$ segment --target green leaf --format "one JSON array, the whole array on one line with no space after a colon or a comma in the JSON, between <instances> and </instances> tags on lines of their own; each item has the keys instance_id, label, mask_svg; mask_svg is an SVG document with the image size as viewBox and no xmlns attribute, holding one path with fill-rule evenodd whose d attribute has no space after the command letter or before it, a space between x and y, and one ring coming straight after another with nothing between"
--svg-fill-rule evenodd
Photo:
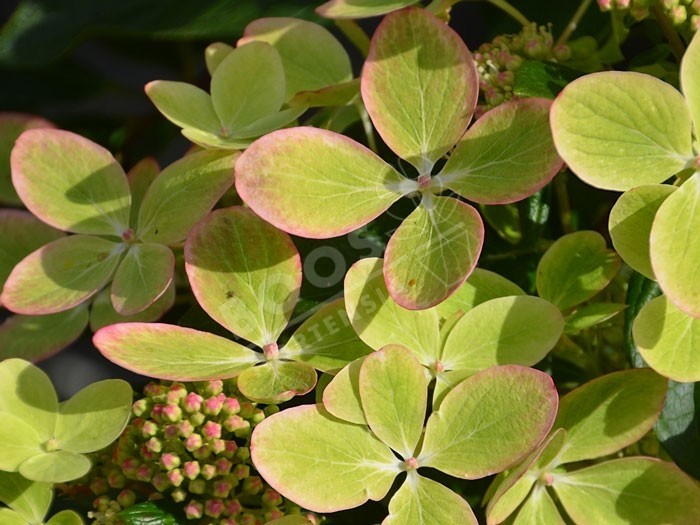
<instances>
[{"instance_id":1,"label":"green leaf","mask_svg":"<svg viewBox=\"0 0 700 525\"><path fill-rule=\"evenodd\" d=\"M71 510L64 510L52 516L45 525L83 525L84 523L80 515L75 512Z\"/></svg>"},{"instance_id":2,"label":"green leaf","mask_svg":"<svg viewBox=\"0 0 700 525\"><path fill-rule=\"evenodd\" d=\"M165 293L173 278L175 259L172 251L167 247L161 244L145 243L131 245L116 271L111 289L111 300L116 312L124 316L131 316L143 311L154 303L161 295Z\"/></svg>"},{"instance_id":3,"label":"green leaf","mask_svg":"<svg viewBox=\"0 0 700 525\"><path fill-rule=\"evenodd\" d=\"M399 453L406 460L413 457L423 429L426 414L428 378L427 372L407 349L397 345L391 345L366 357L360 369L359 380L360 395L365 416L372 432L383 442Z\"/></svg>"},{"instance_id":4,"label":"green leaf","mask_svg":"<svg viewBox=\"0 0 700 525\"><path fill-rule=\"evenodd\" d=\"M324 390L322 396L324 408L332 415L347 422L366 425L367 422L361 400L359 381L360 371L365 358L361 358L352 362L337 373L328 384Z\"/></svg>"},{"instance_id":5,"label":"green leaf","mask_svg":"<svg viewBox=\"0 0 700 525\"><path fill-rule=\"evenodd\" d=\"M383 259L365 258L355 263L345 275L345 302L350 322L361 339L375 350L390 344L398 344L412 351L423 365L432 366L439 356L439 320L435 310L408 310L400 306L390 297L385 285L383 273Z\"/></svg>"},{"instance_id":6,"label":"green leaf","mask_svg":"<svg viewBox=\"0 0 700 525\"><path fill-rule=\"evenodd\" d=\"M310 521L303 516L299 515L289 515L281 518L270 521L264 525L310 525Z\"/></svg>"},{"instance_id":7,"label":"green leaf","mask_svg":"<svg viewBox=\"0 0 700 525\"><path fill-rule=\"evenodd\" d=\"M126 525L181 525L181 522L176 519L173 515L162 507L162 500L158 501L146 501L124 509L117 514L119 520Z\"/></svg>"},{"instance_id":8,"label":"green leaf","mask_svg":"<svg viewBox=\"0 0 700 525\"><path fill-rule=\"evenodd\" d=\"M0 288L1 290L12 270L23 258L42 246L63 236L63 233L45 224L26 211L10 209L0 209Z\"/></svg>"},{"instance_id":9,"label":"green leaf","mask_svg":"<svg viewBox=\"0 0 700 525\"><path fill-rule=\"evenodd\" d=\"M10 509L0 507L0 521L5 525L27 525L28 521L22 516L18 513Z\"/></svg>"},{"instance_id":10,"label":"green leaf","mask_svg":"<svg viewBox=\"0 0 700 525\"><path fill-rule=\"evenodd\" d=\"M572 391L561 399L555 428L565 428L569 436L564 449L559 458L560 464L601 457L615 452L637 441L653 427L663 406L667 385L667 380L649 369L634 369L610 374L595 379Z\"/></svg>"},{"instance_id":11,"label":"green leaf","mask_svg":"<svg viewBox=\"0 0 700 525\"><path fill-rule=\"evenodd\" d=\"M22 201L33 214L51 226L76 233L115 235L120 237L129 226L130 192L125 173L109 151L87 139L67 131L48 129L27 130L17 141L11 158L13 183Z\"/></svg>"},{"instance_id":12,"label":"green leaf","mask_svg":"<svg viewBox=\"0 0 700 525\"><path fill-rule=\"evenodd\" d=\"M235 48L223 42L216 42L209 45L205 50L205 60L208 71L210 75L213 75L215 71L221 63Z\"/></svg>"},{"instance_id":13,"label":"green leaf","mask_svg":"<svg viewBox=\"0 0 700 525\"><path fill-rule=\"evenodd\" d=\"M463 136L440 173L432 183L440 189L447 188L470 200L485 204L503 204L518 201L536 192L552 180L563 164L553 144L549 123L549 110L552 103L545 99L532 98L505 103L483 115Z\"/></svg>"},{"instance_id":14,"label":"green leaf","mask_svg":"<svg viewBox=\"0 0 700 525\"><path fill-rule=\"evenodd\" d=\"M514 364L530 366L540 361L554 346L561 336L564 325L563 317L557 308L546 301L536 297L520 295L493 299L477 306L463 315L450 332L440 358L442 364L446 370L460 370L479 371L495 365Z\"/></svg>"},{"instance_id":15,"label":"green leaf","mask_svg":"<svg viewBox=\"0 0 700 525\"><path fill-rule=\"evenodd\" d=\"M590 299L606 287L617 273L621 263L615 252L606 248L605 240L599 233L592 231L579 231L559 238L544 254L538 265L536 283L538 292L541 297L557 305L560 309L565 310Z\"/></svg>"},{"instance_id":16,"label":"green leaf","mask_svg":"<svg viewBox=\"0 0 700 525\"><path fill-rule=\"evenodd\" d=\"M535 97L541 97L552 99L572 81L582 75L580 72L566 67L554 62L546 62L535 60L525 60L515 74L515 79L513 87L513 94L520 98Z\"/></svg>"},{"instance_id":17,"label":"green leaf","mask_svg":"<svg viewBox=\"0 0 700 525\"><path fill-rule=\"evenodd\" d=\"M205 149L237 150L246 148L252 141L251 139L221 138L220 136L207 132L190 128L185 128L181 130L182 135L195 144Z\"/></svg>"},{"instance_id":18,"label":"green leaf","mask_svg":"<svg viewBox=\"0 0 700 525\"><path fill-rule=\"evenodd\" d=\"M253 138L257 137L286 126L295 120L306 110L306 106L295 106L264 116L249 125L238 130L236 134L236 139L252 141Z\"/></svg>"},{"instance_id":19,"label":"green leaf","mask_svg":"<svg viewBox=\"0 0 700 525\"><path fill-rule=\"evenodd\" d=\"M442 319L448 319L458 315L462 315L478 305L495 298L518 295L525 295L525 293L519 286L498 274L481 268L475 268L465 282L449 297L444 301L436 305L436 309Z\"/></svg>"},{"instance_id":20,"label":"green leaf","mask_svg":"<svg viewBox=\"0 0 700 525\"><path fill-rule=\"evenodd\" d=\"M149 157L142 160L132 167L127 174L131 195L131 206L129 224L134 230L138 224L138 216L144 196L155 179L160 173L160 168L155 159Z\"/></svg>"},{"instance_id":21,"label":"green leaf","mask_svg":"<svg viewBox=\"0 0 700 525\"><path fill-rule=\"evenodd\" d=\"M370 353L372 349L361 341L350 323L343 298L341 298L324 305L305 321L292 335L280 353L280 359L290 359L308 364L319 370L326 372L336 371L358 358Z\"/></svg>"},{"instance_id":22,"label":"green leaf","mask_svg":"<svg viewBox=\"0 0 700 525\"><path fill-rule=\"evenodd\" d=\"M214 109L210 95L198 87L182 82L157 80L148 83L145 87L145 92L156 107L169 121L182 128L190 128L211 133L217 136L222 130L222 126Z\"/></svg>"},{"instance_id":23,"label":"green leaf","mask_svg":"<svg viewBox=\"0 0 700 525\"><path fill-rule=\"evenodd\" d=\"M7 205L20 205L21 201L12 183L10 164L10 159L11 151L17 139L25 130L37 128L54 128L53 124L39 117L25 114L4 112L0 114L0 204Z\"/></svg>"},{"instance_id":24,"label":"green leaf","mask_svg":"<svg viewBox=\"0 0 700 525\"><path fill-rule=\"evenodd\" d=\"M43 452L41 445L45 440L43 437L38 435L36 429L27 421L8 412L0 412L0 443L2 443L0 450L0 470L9 471L17 471L21 464L28 459Z\"/></svg>"},{"instance_id":25,"label":"green leaf","mask_svg":"<svg viewBox=\"0 0 700 525\"><path fill-rule=\"evenodd\" d=\"M700 241L696 234L700 225L700 200L698 196L700 191L700 171L694 175L662 203L658 210L651 229L650 248L651 264L660 287L671 302L686 314L700 318L700 283L692 277L697 270L697 266L694 262L700 254Z\"/></svg>"},{"instance_id":26,"label":"green leaf","mask_svg":"<svg viewBox=\"0 0 700 525\"><path fill-rule=\"evenodd\" d=\"M233 165L238 153L214 151L206 151L190 154L167 167L155 180L144 197L139 214L137 235L141 241L165 244L173 244L182 241L194 224L207 214L233 183Z\"/></svg>"},{"instance_id":27,"label":"green leaf","mask_svg":"<svg viewBox=\"0 0 700 525\"><path fill-rule=\"evenodd\" d=\"M597 525L603 523L610 525L637 523L642 516L646 523L667 523L680 524L693 523L700 514L700 490L694 482L673 465L650 458L626 458L607 462L573 472L556 474L554 488L564 508L575 523L583 525Z\"/></svg>"},{"instance_id":28,"label":"green leaf","mask_svg":"<svg viewBox=\"0 0 700 525\"><path fill-rule=\"evenodd\" d=\"M696 139L700 132L698 131L700 128L700 38L694 37L686 50L681 63L680 73L682 90L684 94L691 113L695 128Z\"/></svg>"},{"instance_id":29,"label":"green leaf","mask_svg":"<svg viewBox=\"0 0 700 525\"><path fill-rule=\"evenodd\" d=\"M237 385L243 395L249 399L257 402L278 404L289 400L298 395L303 395L311 391L316 384L317 376L313 367L304 363L277 361L269 361L264 364L246 369L238 376Z\"/></svg>"},{"instance_id":30,"label":"green leaf","mask_svg":"<svg viewBox=\"0 0 700 525\"><path fill-rule=\"evenodd\" d=\"M277 227L294 234L311 238L327 238L341 235L356 229L374 219L404 194L417 189L417 184L409 182L388 164L368 149L346 137L329 131L307 127L301 127L276 131L259 139L240 156L236 163L236 189L241 198L260 216Z\"/></svg>"},{"instance_id":31,"label":"green leaf","mask_svg":"<svg viewBox=\"0 0 700 525\"><path fill-rule=\"evenodd\" d=\"M1 298L3 305L14 312L29 315L39 315L56 313L73 308L92 296L111 280L125 246L97 237L85 235L77 235L57 239L35 251L20 262L14 269L6 281Z\"/></svg>"},{"instance_id":32,"label":"green leaf","mask_svg":"<svg viewBox=\"0 0 700 525\"><path fill-rule=\"evenodd\" d=\"M256 20L246 27L243 38L238 41L239 46L254 41L266 42L274 47L279 53L285 73L286 89L286 99L301 91L314 91L330 85L347 81L352 78L351 64L347 53L338 40L326 29L318 24L294 18L264 18Z\"/></svg>"},{"instance_id":33,"label":"green leaf","mask_svg":"<svg viewBox=\"0 0 700 525\"><path fill-rule=\"evenodd\" d=\"M20 359L8 359L0 362L0 414L11 414L31 425L40 442L50 439L53 435L56 422L58 407L58 399L52 383L48 376L42 370L28 362ZM0 425L1 428L8 425Z\"/></svg>"},{"instance_id":34,"label":"green leaf","mask_svg":"<svg viewBox=\"0 0 700 525\"><path fill-rule=\"evenodd\" d=\"M565 523L560 515L556 505L546 488L547 487L537 484L530 495L518 512L516 519L513 521L513 525L564 525Z\"/></svg>"},{"instance_id":35,"label":"green leaf","mask_svg":"<svg viewBox=\"0 0 700 525\"><path fill-rule=\"evenodd\" d=\"M633 188L621 195L611 210L608 225L613 245L624 261L636 271L651 279L655 279L650 258L650 237L652 229L652 224L659 208L665 201L677 188L670 185L646 185Z\"/></svg>"},{"instance_id":36,"label":"green leaf","mask_svg":"<svg viewBox=\"0 0 700 525\"><path fill-rule=\"evenodd\" d=\"M450 475L466 479L477 479L503 470L531 452L549 431L555 418L558 396L550 377L538 371L514 365L491 368L476 374L462 382L449 392L442 402L438 411L432 413L427 423L423 446L417 462L422 466L433 467Z\"/></svg>"},{"instance_id":37,"label":"green leaf","mask_svg":"<svg viewBox=\"0 0 700 525\"><path fill-rule=\"evenodd\" d=\"M231 207L213 212L198 224L189 235L185 248L186 269L192 289L199 303L211 317L237 335L254 343L260 347L276 342L290 318L297 301L302 277L300 257L289 236L270 225L244 207Z\"/></svg>"},{"instance_id":38,"label":"green leaf","mask_svg":"<svg viewBox=\"0 0 700 525\"><path fill-rule=\"evenodd\" d=\"M90 329L94 332L106 326L113 324L129 322L152 322L157 320L174 305L176 293L175 285L172 281L170 285L166 290L152 305L135 315L126 317L118 314L114 309L111 301L110 290L106 288L96 296L92 303L90 310Z\"/></svg>"},{"instance_id":39,"label":"green leaf","mask_svg":"<svg viewBox=\"0 0 700 525\"><path fill-rule=\"evenodd\" d=\"M315 91L307 91L301 92L296 95L289 101L289 105L293 107L307 107L343 106L349 104L359 95L360 83L360 79L354 79L349 81L322 88Z\"/></svg>"},{"instance_id":40,"label":"green leaf","mask_svg":"<svg viewBox=\"0 0 700 525\"><path fill-rule=\"evenodd\" d=\"M389 502L389 516L383 521L381 525L413 525L417 523L424 525L442 525L446 524L477 525L478 523L468 503L461 497L443 485L437 482L419 475L413 470L399 489Z\"/></svg>"},{"instance_id":41,"label":"green leaf","mask_svg":"<svg viewBox=\"0 0 700 525\"><path fill-rule=\"evenodd\" d=\"M224 379L236 376L245 369L262 360L261 355L232 341L209 333L187 328L157 323L125 323L108 326L99 330L93 337L93 342L106 358L126 369L151 377L181 381L195 381L211 379Z\"/></svg>"},{"instance_id":42,"label":"green leaf","mask_svg":"<svg viewBox=\"0 0 700 525\"><path fill-rule=\"evenodd\" d=\"M476 265L484 241L484 226L476 209L452 197L435 197L431 196L417 207L393 234L387 246L384 267L385 280L390 294L399 305L409 309L425 309L440 303L462 285Z\"/></svg>"},{"instance_id":43,"label":"green leaf","mask_svg":"<svg viewBox=\"0 0 700 525\"><path fill-rule=\"evenodd\" d=\"M253 461L259 473L274 489L301 506L316 512L329 512L356 507L370 499L379 500L386 495L399 471L399 461L387 446L377 439L366 427L344 422L332 416L320 405L306 405L291 408L270 416L257 425L253 433L250 448Z\"/></svg>"},{"instance_id":44,"label":"green leaf","mask_svg":"<svg viewBox=\"0 0 700 525\"><path fill-rule=\"evenodd\" d=\"M553 103L551 118L552 130L557 150L572 171L589 184L602 189L624 191L639 185L660 183L685 167L692 155L690 113L682 96L670 85L649 75L633 72L601 72L582 77L569 84Z\"/></svg>"},{"instance_id":45,"label":"green leaf","mask_svg":"<svg viewBox=\"0 0 700 525\"><path fill-rule=\"evenodd\" d=\"M262 42L252 42L234 49L219 65L212 76L211 85L211 97L214 109L221 124L220 133L222 137L238 136L238 131L259 119L279 110L285 98L285 83L283 66L278 52L269 44Z\"/></svg>"},{"instance_id":46,"label":"green leaf","mask_svg":"<svg viewBox=\"0 0 700 525\"><path fill-rule=\"evenodd\" d=\"M564 333L576 333L582 330L595 326L612 318L628 306L624 304L608 303L592 303L583 306L567 316L565 322Z\"/></svg>"},{"instance_id":47,"label":"green leaf","mask_svg":"<svg viewBox=\"0 0 700 525\"><path fill-rule=\"evenodd\" d=\"M676 381L685 382L700 381L700 352L696 349L700 348L700 319L689 316L674 306L664 295L648 302L639 313L633 324L633 338L638 350L646 362L657 372Z\"/></svg>"},{"instance_id":48,"label":"green leaf","mask_svg":"<svg viewBox=\"0 0 700 525\"><path fill-rule=\"evenodd\" d=\"M429 173L434 164L460 139L473 115L478 93L478 77L475 64L466 46L460 37L440 19L422 9L405 9L386 16L373 35L368 56L363 68L361 86L362 97L368 112L379 134L390 148L400 157L409 161L422 173Z\"/></svg>"},{"instance_id":49,"label":"green leaf","mask_svg":"<svg viewBox=\"0 0 700 525\"><path fill-rule=\"evenodd\" d=\"M86 456L68 451L52 451L38 454L28 459L21 464L19 470L20 474L28 479L35 481L53 483L59 483L73 480L81 477L88 473L91 467L91 462Z\"/></svg>"},{"instance_id":50,"label":"green leaf","mask_svg":"<svg viewBox=\"0 0 700 525\"><path fill-rule=\"evenodd\" d=\"M339 19L350 18L362 18L382 15L401 8L407 6L415 4L417 0L330 0L317 8L316 12L323 17Z\"/></svg>"},{"instance_id":51,"label":"green leaf","mask_svg":"<svg viewBox=\"0 0 700 525\"><path fill-rule=\"evenodd\" d=\"M19 513L27 522L34 523L41 523L49 510L53 497L53 491L51 485L42 483L33 482L22 477L20 474L0 471L0 501L4 503ZM6 524L6 522L0 520L0 523Z\"/></svg>"},{"instance_id":52,"label":"green leaf","mask_svg":"<svg viewBox=\"0 0 700 525\"><path fill-rule=\"evenodd\" d=\"M61 404L55 432L55 438L60 448L71 452L82 453L94 452L105 447L114 441L120 434L128 422L131 411L132 395L132 389L126 381L114 379L92 383L82 389L68 400Z\"/></svg>"},{"instance_id":53,"label":"green leaf","mask_svg":"<svg viewBox=\"0 0 700 525\"><path fill-rule=\"evenodd\" d=\"M88 323L88 312L87 305L81 305L75 308L60 313L41 316L32 316L16 315L8 317L0 326L0 360L11 358L19 358L31 361L35 361L46 358L60 351L72 343L83 333Z\"/></svg>"}]
</instances>

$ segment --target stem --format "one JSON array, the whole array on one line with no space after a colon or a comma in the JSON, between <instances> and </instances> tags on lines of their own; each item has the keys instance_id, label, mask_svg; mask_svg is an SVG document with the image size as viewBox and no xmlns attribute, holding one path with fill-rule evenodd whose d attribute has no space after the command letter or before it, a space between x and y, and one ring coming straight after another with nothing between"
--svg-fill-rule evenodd
<instances>
[{"instance_id":1,"label":"stem","mask_svg":"<svg viewBox=\"0 0 700 525\"><path fill-rule=\"evenodd\" d=\"M685 53L685 47L674 27L672 25L667 17L662 10L658 3L654 3L650 8L661 29L669 43L676 58L680 61Z\"/></svg>"},{"instance_id":2,"label":"stem","mask_svg":"<svg viewBox=\"0 0 700 525\"><path fill-rule=\"evenodd\" d=\"M523 15L520 11L505 0L485 0L489 3L500 9L509 15L520 23L521 25L526 26L530 24L529 19Z\"/></svg>"},{"instance_id":3,"label":"stem","mask_svg":"<svg viewBox=\"0 0 700 525\"><path fill-rule=\"evenodd\" d=\"M572 220L572 216L569 198L567 188L567 180L566 173L560 173L554 180L554 188L559 207L561 224L565 234L572 233L574 230Z\"/></svg>"},{"instance_id":4,"label":"stem","mask_svg":"<svg viewBox=\"0 0 700 525\"><path fill-rule=\"evenodd\" d=\"M358 25L356 21L347 19L339 19L334 21L335 24L360 52L366 58L368 54L370 45L370 41L369 37L362 28Z\"/></svg>"},{"instance_id":5,"label":"stem","mask_svg":"<svg viewBox=\"0 0 700 525\"><path fill-rule=\"evenodd\" d=\"M571 19L566 26L563 32L559 38L556 42L555 46L564 45L568 40L572 34L577 28L580 21L583 16L592 3L592 0L582 0L582 1L574 14Z\"/></svg>"},{"instance_id":6,"label":"stem","mask_svg":"<svg viewBox=\"0 0 700 525\"><path fill-rule=\"evenodd\" d=\"M358 97L355 101L355 105L357 109L361 119L366 137L368 146L374 153L378 153L378 150L374 134L374 130L373 125L370 119L365 107L361 100Z\"/></svg>"}]
</instances>

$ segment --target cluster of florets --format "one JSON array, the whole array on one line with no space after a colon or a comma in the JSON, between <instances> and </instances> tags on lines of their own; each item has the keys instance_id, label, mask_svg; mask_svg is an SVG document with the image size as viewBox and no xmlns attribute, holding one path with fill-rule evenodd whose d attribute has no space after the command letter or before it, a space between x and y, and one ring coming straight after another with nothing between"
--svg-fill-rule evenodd
<instances>
[{"instance_id":1,"label":"cluster of florets","mask_svg":"<svg viewBox=\"0 0 700 525\"><path fill-rule=\"evenodd\" d=\"M657 3L665 14L674 25L680 28L694 32L700 29L700 0L662 0ZM647 18L650 14L651 5L658 0L598 0L598 4L601 10L606 11L615 10L624 12L629 14L637 21Z\"/></svg>"},{"instance_id":2,"label":"cluster of florets","mask_svg":"<svg viewBox=\"0 0 700 525\"><path fill-rule=\"evenodd\" d=\"M571 56L571 51L567 45L555 45L550 28L533 23L524 27L520 33L513 35L504 35L496 37L492 42L481 45L474 54L480 81L480 102L478 114L499 105L513 97L513 88L516 74L525 59L562 62L568 60Z\"/></svg>"},{"instance_id":3,"label":"cluster of florets","mask_svg":"<svg viewBox=\"0 0 700 525\"><path fill-rule=\"evenodd\" d=\"M273 405L261 408L244 398L237 390L234 383L214 380L201 383L149 383L144 390L145 397L136 401L133 406L134 418L119 439L112 459L114 468L103 471L107 477L91 479L90 486L92 493L101 494L95 501L93 516L98 523L111 523L107 518L143 499L139 495L139 487L150 486L153 493L146 499L169 498L181 507L187 519L198 525L257 525L301 511L265 483L255 472L250 459L249 440L252 429L268 415L279 410ZM114 500L105 494L110 488L122 490ZM315 516L309 515L310 522L316 522Z\"/></svg>"}]
</instances>

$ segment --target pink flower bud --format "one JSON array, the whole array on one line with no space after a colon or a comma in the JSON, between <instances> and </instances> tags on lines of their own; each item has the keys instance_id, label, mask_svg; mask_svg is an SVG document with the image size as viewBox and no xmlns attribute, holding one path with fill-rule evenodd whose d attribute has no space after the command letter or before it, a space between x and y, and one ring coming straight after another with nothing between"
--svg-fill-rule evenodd
<instances>
[{"instance_id":1,"label":"pink flower bud","mask_svg":"<svg viewBox=\"0 0 700 525\"><path fill-rule=\"evenodd\" d=\"M225 446L223 451L220 452L221 455L229 459L233 458L238 448L238 446L236 442L232 440L224 441Z\"/></svg>"},{"instance_id":2,"label":"pink flower bud","mask_svg":"<svg viewBox=\"0 0 700 525\"><path fill-rule=\"evenodd\" d=\"M180 487L178 487L171 492L171 496L173 500L177 503L183 502L187 497L188 495L187 491Z\"/></svg>"},{"instance_id":3,"label":"pink flower bud","mask_svg":"<svg viewBox=\"0 0 700 525\"><path fill-rule=\"evenodd\" d=\"M221 429L222 431L221 425L213 421L209 421L202 427L202 433L205 439L210 441L221 437Z\"/></svg>"},{"instance_id":4,"label":"pink flower bud","mask_svg":"<svg viewBox=\"0 0 700 525\"><path fill-rule=\"evenodd\" d=\"M162 441L156 437L152 437L144 443L146 449L154 453L158 453L162 451Z\"/></svg>"},{"instance_id":5,"label":"pink flower bud","mask_svg":"<svg viewBox=\"0 0 700 525\"><path fill-rule=\"evenodd\" d=\"M194 432L194 428L190 421L185 420L178 423L176 427L177 433L180 437L187 438Z\"/></svg>"},{"instance_id":6,"label":"pink flower bud","mask_svg":"<svg viewBox=\"0 0 700 525\"><path fill-rule=\"evenodd\" d=\"M269 488L264 491L261 497L261 502L263 506L268 508L275 507L282 505L283 499L281 495L273 489Z\"/></svg>"},{"instance_id":7,"label":"pink flower bud","mask_svg":"<svg viewBox=\"0 0 700 525\"><path fill-rule=\"evenodd\" d=\"M117 496L117 501L121 506L125 508L130 507L134 505L136 501L136 496L134 492L130 490L126 489L120 492Z\"/></svg>"},{"instance_id":8,"label":"pink flower bud","mask_svg":"<svg viewBox=\"0 0 700 525\"><path fill-rule=\"evenodd\" d=\"M162 417L166 420L175 423L181 420L182 416L182 411L178 405L173 403L169 403L163 407L162 412Z\"/></svg>"},{"instance_id":9,"label":"pink flower bud","mask_svg":"<svg viewBox=\"0 0 700 525\"><path fill-rule=\"evenodd\" d=\"M210 397L204 401L202 410L204 414L211 415L218 415L221 411L223 404L222 400L217 397Z\"/></svg>"},{"instance_id":10,"label":"pink flower bud","mask_svg":"<svg viewBox=\"0 0 700 525\"><path fill-rule=\"evenodd\" d=\"M199 412L202 406L203 398L201 395L194 393L190 393L183 399L183 407L186 412L191 413Z\"/></svg>"},{"instance_id":11,"label":"pink flower bud","mask_svg":"<svg viewBox=\"0 0 700 525\"><path fill-rule=\"evenodd\" d=\"M192 433L189 437L187 437L184 444L186 449L190 452L192 452L200 448L203 444L203 440L201 435Z\"/></svg>"},{"instance_id":12,"label":"pink flower bud","mask_svg":"<svg viewBox=\"0 0 700 525\"><path fill-rule=\"evenodd\" d=\"M175 468L180 466L181 461L178 455L174 453L169 452L162 455L160 459L160 464L167 470L171 470Z\"/></svg>"},{"instance_id":13,"label":"pink flower bud","mask_svg":"<svg viewBox=\"0 0 700 525\"><path fill-rule=\"evenodd\" d=\"M218 498L227 498L232 488L231 484L225 481L215 481L213 487L212 494Z\"/></svg>"},{"instance_id":14,"label":"pink flower bud","mask_svg":"<svg viewBox=\"0 0 700 525\"><path fill-rule=\"evenodd\" d=\"M126 484L126 478L123 473L117 470L111 470L107 477L107 482L111 488L123 488Z\"/></svg>"},{"instance_id":15,"label":"pink flower bud","mask_svg":"<svg viewBox=\"0 0 700 525\"><path fill-rule=\"evenodd\" d=\"M226 447L226 442L222 439L215 439L211 441L210 446L211 450L213 454L217 455L225 451Z\"/></svg>"},{"instance_id":16,"label":"pink flower bud","mask_svg":"<svg viewBox=\"0 0 700 525\"><path fill-rule=\"evenodd\" d=\"M162 412L164 405L162 404L155 404L152 409L152 416L156 421L160 421Z\"/></svg>"},{"instance_id":17,"label":"pink flower bud","mask_svg":"<svg viewBox=\"0 0 700 525\"><path fill-rule=\"evenodd\" d=\"M141 433L144 438L148 438L156 435L158 431L158 424L153 421L147 420L149 421L144 421L143 425L141 429Z\"/></svg>"},{"instance_id":18,"label":"pink flower bud","mask_svg":"<svg viewBox=\"0 0 700 525\"><path fill-rule=\"evenodd\" d=\"M167 474L162 472L159 472L154 475L150 483L155 487L158 492L163 492L169 488L170 488L171 484Z\"/></svg>"},{"instance_id":19,"label":"pink flower bud","mask_svg":"<svg viewBox=\"0 0 700 525\"><path fill-rule=\"evenodd\" d=\"M98 496L104 494L108 492L110 487L107 482L104 478L95 478L90 481L89 487L92 493Z\"/></svg>"},{"instance_id":20,"label":"pink flower bud","mask_svg":"<svg viewBox=\"0 0 700 525\"><path fill-rule=\"evenodd\" d=\"M281 518L285 516L284 512L278 509L272 509L264 514L265 522L266 523L273 520Z\"/></svg>"},{"instance_id":21,"label":"pink flower bud","mask_svg":"<svg viewBox=\"0 0 700 525\"><path fill-rule=\"evenodd\" d=\"M171 470L166 474L171 484L175 487L179 487L185 479L180 469L175 469Z\"/></svg>"},{"instance_id":22,"label":"pink flower bud","mask_svg":"<svg viewBox=\"0 0 700 525\"><path fill-rule=\"evenodd\" d=\"M237 499L230 499L225 502L225 508L224 513L229 516L234 516L238 515L241 511L242 507L240 503Z\"/></svg>"},{"instance_id":23,"label":"pink flower bud","mask_svg":"<svg viewBox=\"0 0 700 525\"><path fill-rule=\"evenodd\" d=\"M216 475L216 469L215 465L210 464L206 464L201 467L201 474L200 474L205 480L209 480L213 479Z\"/></svg>"},{"instance_id":24,"label":"pink flower bud","mask_svg":"<svg viewBox=\"0 0 700 525\"><path fill-rule=\"evenodd\" d=\"M205 394L211 396L215 396L223 392L223 380L211 380L206 383L203 390Z\"/></svg>"},{"instance_id":25,"label":"pink flower bud","mask_svg":"<svg viewBox=\"0 0 700 525\"><path fill-rule=\"evenodd\" d=\"M211 450L209 446L207 445L203 445L203 446L193 451L192 450L192 454L196 459L200 460L208 459L211 455Z\"/></svg>"},{"instance_id":26,"label":"pink flower bud","mask_svg":"<svg viewBox=\"0 0 700 525\"><path fill-rule=\"evenodd\" d=\"M189 461L184 463L183 468L183 472L186 477L191 480L197 478L200 472L200 464L196 461Z\"/></svg>"},{"instance_id":27,"label":"pink flower bud","mask_svg":"<svg viewBox=\"0 0 700 525\"><path fill-rule=\"evenodd\" d=\"M222 410L226 415L232 415L237 414L240 410L240 403L238 399L231 397L229 397L224 399L223 403Z\"/></svg>"},{"instance_id":28,"label":"pink flower bud","mask_svg":"<svg viewBox=\"0 0 700 525\"><path fill-rule=\"evenodd\" d=\"M243 485L242 489L244 493L253 495L257 494L263 490L263 483L261 478L257 476L250 476L243 481Z\"/></svg>"},{"instance_id":29,"label":"pink flower bud","mask_svg":"<svg viewBox=\"0 0 700 525\"><path fill-rule=\"evenodd\" d=\"M167 403L174 403L176 404L187 395L187 390L185 386L181 383L173 383L170 387L168 392L166 396Z\"/></svg>"},{"instance_id":30,"label":"pink flower bud","mask_svg":"<svg viewBox=\"0 0 700 525\"><path fill-rule=\"evenodd\" d=\"M153 382L149 382L144 388L144 394L152 398L161 397L166 395L167 391L167 387L161 384Z\"/></svg>"},{"instance_id":31,"label":"pink flower bud","mask_svg":"<svg viewBox=\"0 0 700 525\"><path fill-rule=\"evenodd\" d=\"M121 462L121 468L125 475L131 477L135 475L136 471L140 464L140 461L134 458L128 458Z\"/></svg>"},{"instance_id":32,"label":"pink flower bud","mask_svg":"<svg viewBox=\"0 0 700 525\"><path fill-rule=\"evenodd\" d=\"M224 506L223 502L219 499L212 499L206 501L204 509L205 514L213 518L218 518L222 514L224 510Z\"/></svg>"},{"instance_id":33,"label":"pink flower bud","mask_svg":"<svg viewBox=\"0 0 700 525\"><path fill-rule=\"evenodd\" d=\"M247 478L250 474L250 466L243 464L237 464L233 470L233 474L237 479L242 480Z\"/></svg>"},{"instance_id":34,"label":"pink flower bud","mask_svg":"<svg viewBox=\"0 0 700 525\"><path fill-rule=\"evenodd\" d=\"M190 501L184 508L185 516L186 514L187 519L199 519L203 517L204 508L202 504L198 502L194 501Z\"/></svg>"},{"instance_id":35,"label":"pink flower bud","mask_svg":"<svg viewBox=\"0 0 700 525\"><path fill-rule=\"evenodd\" d=\"M140 417L146 415L151 409L151 404L150 400L144 398L140 399L133 403L132 407L132 411L135 416Z\"/></svg>"},{"instance_id":36,"label":"pink flower bud","mask_svg":"<svg viewBox=\"0 0 700 525\"><path fill-rule=\"evenodd\" d=\"M230 472L232 467L232 463L224 458L220 458L222 459L217 460L215 466L216 466L217 474L221 475L225 475Z\"/></svg>"},{"instance_id":37,"label":"pink flower bud","mask_svg":"<svg viewBox=\"0 0 700 525\"><path fill-rule=\"evenodd\" d=\"M143 464L136 469L135 478L140 481L146 482L150 482L153 476L153 469L147 465Z\"/></svg>"},{"instance_id":38,"label":"pink flower bud","mask_svg":"<svg viewBox=\"0 0 700 525\"><path fill-rule=\"evenodd\" d=\"M178 426L174 424L169 424L171 425L166 425L164 429L163 430L163 436L167 439L171 440L177 438L179 434Z\"/></svg>"}]
</instances>

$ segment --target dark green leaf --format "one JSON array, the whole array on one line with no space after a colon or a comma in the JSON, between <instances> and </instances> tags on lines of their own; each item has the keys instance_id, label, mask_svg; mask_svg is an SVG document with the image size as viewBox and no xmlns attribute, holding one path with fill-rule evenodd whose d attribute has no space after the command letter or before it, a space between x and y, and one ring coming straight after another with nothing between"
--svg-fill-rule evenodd
<instances>
[{"instance_id":1,"label":"dark green leaf","mask_svg":"<svg viewBox=\"0 0 700 525\"><path fill-rule=\"evenodd\" d=\"M178 519L172 514L160 506L155 502L145 502L133 506L123 510L118 513L118 518L126 525L181 525L183 522Z\"/></svg>"},{"instance_id":2,"label":"dark green leaf","mask_svg":"<svg viewBox=\"0 0 700 525\"><path fill-rule=\"evenodd\" d=\"M533 60L527 60L522 65L515 77L513 92L519 97L543 97L552 99L570 82L581 75L579 72L556 63Z\"/></svg>"}]
</instances>

